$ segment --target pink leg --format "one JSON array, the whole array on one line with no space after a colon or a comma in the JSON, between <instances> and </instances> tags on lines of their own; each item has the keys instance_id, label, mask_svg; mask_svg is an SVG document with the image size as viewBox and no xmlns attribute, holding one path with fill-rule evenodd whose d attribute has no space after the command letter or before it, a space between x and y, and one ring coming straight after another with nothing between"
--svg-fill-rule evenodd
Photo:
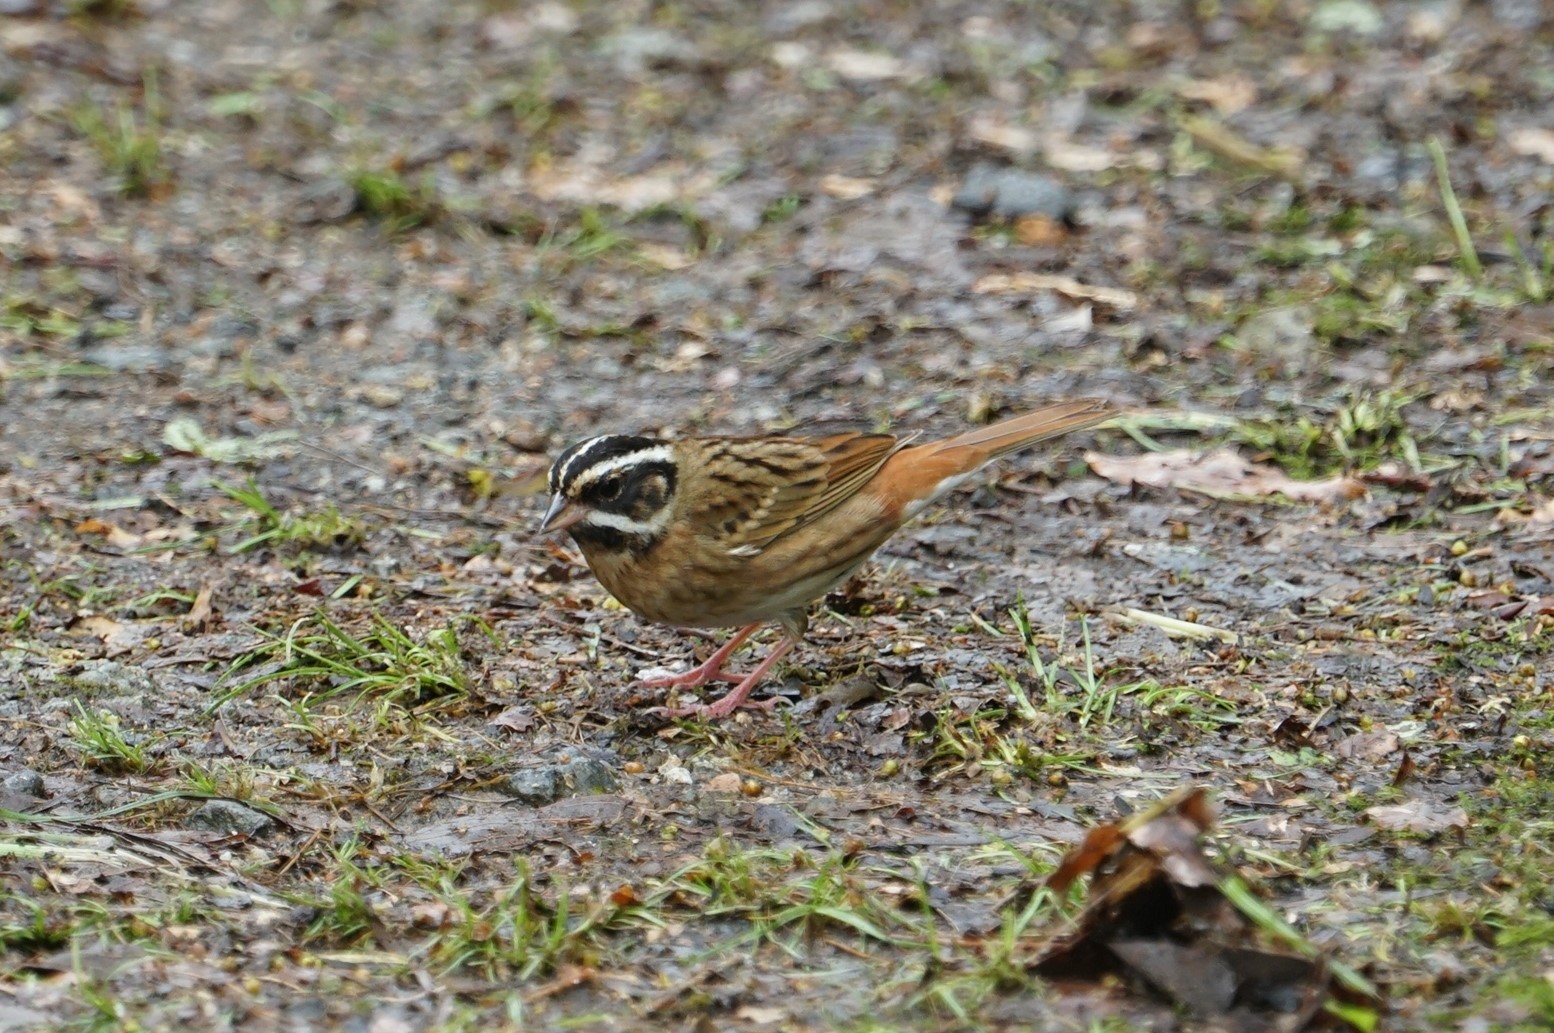
<instances>
[{"instance_id":1,"label":"pink leg","mask_svg":"<svg viewBox=\"0 0 1554 1033\"><path fill-rule=\"evenodd\" d=\"M751 703L747 698L756 685L762 681L771 668L796 644L794 639L785 636L767 657L733 689L713 703L681 708L654 708L654 712L663 713L671 717L694 716L704 720L721 720L738 708L769 709L780 700L776 697Z\"/></svg>"},{"instance_id":2,"label":"pink leg","mask_svg":"<svg viewBox=\"0 0 1554 1033\"><path fill-rule=\"evenodd\" d=\"M712 680L739 682L745 676L721 671L722 666L732 654L761 624L751 624L739 630L704 663L684 673L642 680L640 685L647 688L676 687L696 688Z\"/></svg>"}]
</instances>

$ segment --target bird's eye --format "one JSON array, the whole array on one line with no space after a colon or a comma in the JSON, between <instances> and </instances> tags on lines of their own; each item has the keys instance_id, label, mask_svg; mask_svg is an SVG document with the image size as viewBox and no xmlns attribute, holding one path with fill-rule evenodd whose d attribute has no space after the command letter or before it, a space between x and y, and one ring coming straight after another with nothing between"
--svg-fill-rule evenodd
<instances>
[{"instance_id":1,"label":"bird's eye","mask_svg":"<svg viewBox=\"0 0 1554 1033\"><path fill-rule=\"evenodd\" d=\"M599 482L595 488L596 495L602 501L611 501L619 498L624 488L625 482L624 478L618 477L609 477Z\"/></svg>"}]
</instances>

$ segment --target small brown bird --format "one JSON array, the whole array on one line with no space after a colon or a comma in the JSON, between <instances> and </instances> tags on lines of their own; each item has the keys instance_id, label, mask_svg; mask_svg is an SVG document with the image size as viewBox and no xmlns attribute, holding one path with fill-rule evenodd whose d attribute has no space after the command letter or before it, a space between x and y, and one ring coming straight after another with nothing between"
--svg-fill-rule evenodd
<instances>
[{"instance_id":1,"label":"small brown bird","mask_svg":"<svg viewBox=\"0 0 1554 1033\"><path fill-rule=\"evenodd\" d=\"M742 706L767 708L777 701L747 702L752 689L806 633L808 605L848 579L903 524L997 458L1054 436L1102 422L1114 414L1104 401L1080 400L1054 405L942 441L913 445L911 437L850 432L821 437L703 437L669 441L629 435L605 435L584 440L562 452L549 471L551 502L540 532L568 531L601 583L623 604L647 620L683 627L734 627L740 629L703 664L685 673L643 681L646 687L696 687L713 680L737 682L731 691L711 704L667 712L721 719ZM778 622L786 636L748 676L722 671L726 659L766 622Z\"/></svg>"}]
</instances>

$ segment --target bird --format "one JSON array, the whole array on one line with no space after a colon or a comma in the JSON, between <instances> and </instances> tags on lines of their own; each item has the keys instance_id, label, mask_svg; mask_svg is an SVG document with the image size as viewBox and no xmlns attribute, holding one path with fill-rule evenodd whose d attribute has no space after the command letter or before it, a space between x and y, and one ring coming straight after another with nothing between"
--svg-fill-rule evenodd
<instances>
[{"instance_id":1,"label":"bird","mask_svg":"<svg viewBox=\"0 0 1554 1033\"><path fill-rule=\"evenodd\" d=\"M1058 403L942 440L916 444L917 435L853 432L814 436L712 436L666 439L630 434L603 434L576 443L562 451L548 470L549 504L538 533L568 532L597 580L623 605L648 621L686 628L736 628L735 633L702 664L682 673L643 680L644 688L698 688L712 681L733 682L734 687L715 702L682 708L654 708L672 717L726 718L738 708L769 709L778 699L749 700L753 690L807 632L809 605L849 579L900 527L996 459L1053 437L1104 422L1116 413L1105 400L1080 399ZM776 623L784 634L768 656L746 675L724 671L723 664L761 625Z\"/></svg>"}]
</instances>

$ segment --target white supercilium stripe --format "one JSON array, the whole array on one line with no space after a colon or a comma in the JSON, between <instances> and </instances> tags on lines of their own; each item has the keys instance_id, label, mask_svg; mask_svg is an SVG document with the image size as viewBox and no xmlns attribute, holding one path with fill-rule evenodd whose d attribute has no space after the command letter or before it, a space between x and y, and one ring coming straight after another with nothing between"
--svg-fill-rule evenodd
<instances>
[{"instance_id":1,"label":"white supercilium stripe","mask_svg":"<svg viewBox=\"0 0 1554 1033\"><path fill-rule=\"evenodd\" d=\"M568 482L568 478L574 468L591 450L597 443L605 439L605 436L599 436L588 440L580 445L574 450L564 466L556 472L556 483L551 486L553 490L557 490Z\"/></svg>"},{"instance_id":2,"label":"white supercilium stripe","mask_svg":"<svg viewBox=\"0 0 1554 1033\"><path fill-rule=\"evenodd\" d=\"M583 469L576 484L581 485L592 483L619 470L646 463L672 461L671 447L664 444L617 456ZM564 475L562 483L566 483Z\"/></svg>"}]
</instances>

